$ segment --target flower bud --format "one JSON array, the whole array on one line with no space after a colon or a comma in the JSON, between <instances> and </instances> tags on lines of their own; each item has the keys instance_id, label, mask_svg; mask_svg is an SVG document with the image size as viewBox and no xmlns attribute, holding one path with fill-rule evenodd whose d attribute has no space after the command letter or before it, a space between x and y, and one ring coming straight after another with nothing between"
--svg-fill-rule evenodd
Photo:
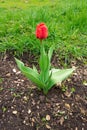
<instances>
[{"instance_id":1,"label":"flower bud","mask_svg":"<svg viewBox=\"0 0 87 130\"><path fill-rule=\"evenodd\" d=\"M43 23L41 23L37 25L36 30L36 37L41 40L46 39L48 36L48 30L47 26Z\"/></svg>"}]
</instances>

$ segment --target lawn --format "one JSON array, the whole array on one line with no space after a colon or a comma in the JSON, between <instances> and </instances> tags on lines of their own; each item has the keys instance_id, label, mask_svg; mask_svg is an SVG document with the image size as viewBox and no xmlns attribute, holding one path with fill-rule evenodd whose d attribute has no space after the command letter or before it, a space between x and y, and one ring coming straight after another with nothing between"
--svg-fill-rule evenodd
<instances>
[{"instance_id":1,"label":"lawn","mask_svg":"<svg viewBox=\"0 0 87 130\"><path fill-rule=\"evenodd\" d=\"M39 42L35 37L35 29L37 24L41 22L45 22L47 24L49 32L49 36L47 40L45 41L46 43L47 49L50 45L55 44L56 46L55 52L56 50L58 54L62 58L69 59L78 58L87 58L87 8L87 1L85 0L79 0L79 3L75 0L63 0L65 1L55 0L51 1L45 0L43 1L39 0L36 2L35 0L31 1L27 1L21 0L22 1L16 0L14 1L10 0L4 1L6 0L2 0L1 2L0 0L0 52L4 52L8 51L8 50L12 52L14 51L15 55L19 55L24 53L22 52L28 52L37 53L38 55L39 49Z\"/></svg>"},{"instance_id":2,"label":"lawn","mask_svg":"<svg viewBox=\"0 0 87 130\"><path fill-rule=\"evenodd\" d=\"M0 0L0 130L87 130L87 0ZM43 22L47 25L49 34L47 38L43 40L47 52L51 45L54 45L55 47L53 55L51 62L52 63L51 70L53 67L61 69L72 68L76 68L71 76L67 79L61 83L55 84L49 91L46 96L40 89L23 75L20 71L15 61L14 56L24 62L27 67L31 67L36 66L37 70L33 68L34 73L37 75L37 71L38 69L40 75L40 69L38 65L38 59L40 55L40 46L41 48L40 40L36 38L35 34L36 26L39 22ZM44 68L47 59L43 61L43 55L42 58L42 62L40 67ZM47 84L50 79L53 73L50 73L50 75L44 75L48 77L47 81L46 77L42 80L46 79ZM59 75L58 82L61 76ZM50 66L49 62L46 64ZM42 64L44 61L44 65ZM50 71L50 69L48 73L52 71ZM41 85L38 86L42 87Z\"/></svg>"}]
</instances>

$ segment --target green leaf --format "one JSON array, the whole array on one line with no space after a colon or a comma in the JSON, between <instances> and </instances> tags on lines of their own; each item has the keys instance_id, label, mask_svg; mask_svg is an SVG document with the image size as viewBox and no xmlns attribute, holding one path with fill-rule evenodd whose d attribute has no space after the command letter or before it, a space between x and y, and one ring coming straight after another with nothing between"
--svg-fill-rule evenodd
<instances>
[{"instance_id":1,"label":"green leaf","mask_svg":"<svg viewBox=\"0 0 87 130\"><path fill-rule=\"evenodd\" d=\"M40 71L41 69L40 76L41 80L45 83L48 79L49 77L49 73L50 65L49 58L45 51L44 46L42 43L41 49L41 53L40 60L39 65L40 63Z\"/></svg>"},{"instance_id":2,"label":"green leaf","mask_svg":"<svg viewBox=\"0 0 87 130\"><path fill-rule=\"evenodd\" d=\"M37 69L33 64L33 70L37 73L38 73Z\"/></svg>"},{"instance_id":3,"label":"green leaf","mask_svg":"<svg viewBox=\"0 0 87 130\"><path fill-rule=\"evenodd\" d=\"M48 89L49 89L54 85L57 83L60 83L68 77L75 69L73 68L69 68L71 69L62 69L64 70L58 69L52 69L50 73L52 72L52 75L48 85Z\"/></svg>"},{"instance_id":4,"label":"green leaf","mask_svg":"<svg viewBox=\"0 0 87 130\"><path fill-rule=\"evenodd\" d=\"M40 61L39 65L40 63L40 67L41 71L46 71L47 69L48 67L49 69L49 60L48 56L45 51L44 44L42 44L41 49Z\"/></svg>"},{"instance_id":5,"label":"green leaf","mask_svg":"<svg viewBox=\"0 0 87 130\"><path fill-rule=\"evenodd\" d=\"M52 57L53 51L55 46L53 45L52 45L49 50L48 53L49 60L50 62Z\"/></svg>"},{"instance_id":6,"label":"green leaf","mask_svg":"<svg viewBox=\"0 0 87 130\"><path fill-rule=\"evenodd\" d=\"M39 76L38 72L35 71L35 68L34 70L29 67L24 66L24 63L19 60L16 58L15 59L17 64L22 73L29 79L34 83L41 89L46 85L42 84L44 83L40 81L40 74Z\"/></svg>"}]
</instances>

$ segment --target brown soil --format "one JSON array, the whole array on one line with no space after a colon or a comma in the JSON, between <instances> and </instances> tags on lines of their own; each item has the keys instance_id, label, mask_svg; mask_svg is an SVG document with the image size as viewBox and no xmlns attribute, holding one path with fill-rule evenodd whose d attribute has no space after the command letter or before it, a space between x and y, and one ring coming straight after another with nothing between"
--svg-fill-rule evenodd
<instances>
[{"instance_id":1,"label":"brown soil","mask_svg":"<svg viewBox=\"0 0 87 130\"><path fill-rule=\"evenodd\" d=\"M0 60L0 130L87 130L87 66L79 64L81 65L76 64L77 69L70 78L64 82L63 83L61 87L59 86L54 86L48 93L46 97L42 92L37 89L35 85L28 80L27 81L26 77L21 74L15 62L13 57L6 55L5 57ZM30 66L32 66L32 64L27 62L25 58L22 58L23 61ZM56 66L59 66L58 61L57 63L55 59L53 64Z\"/></svg>"}]
</instances>

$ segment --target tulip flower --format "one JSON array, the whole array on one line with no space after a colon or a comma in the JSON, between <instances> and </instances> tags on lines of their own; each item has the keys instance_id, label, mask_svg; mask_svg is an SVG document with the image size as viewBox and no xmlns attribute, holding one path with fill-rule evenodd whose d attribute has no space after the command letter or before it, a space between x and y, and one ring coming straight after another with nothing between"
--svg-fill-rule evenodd
<instances>
[{"instance_id":1,"label":"tulip flower","mask_svg":"<svg viewBox=\"0 0 87 130\"><path fill-rule=\"evenodd\" d=\"M44 24L46 23L41 23L37 25L36 30L36 37L41 40L46 39L48 36L48 29L46 25Z\"/></svg>"}]
</instances>

